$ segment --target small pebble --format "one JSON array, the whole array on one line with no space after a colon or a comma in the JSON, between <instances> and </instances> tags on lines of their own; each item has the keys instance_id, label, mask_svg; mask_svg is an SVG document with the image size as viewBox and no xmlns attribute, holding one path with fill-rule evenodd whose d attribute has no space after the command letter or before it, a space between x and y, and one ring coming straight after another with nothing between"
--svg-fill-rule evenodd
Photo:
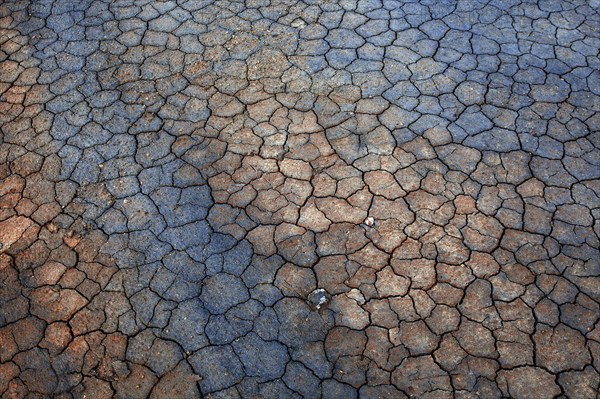
<instances>
[{"instance_id":1,"label":"small pebble","mask_svg":"<svg viewBox=\"0 0 600 399\"><path fill-rule=\"evenodd\" d=\"M309 294L307 299L309 304L314 310L318 310L322 307L328 304L331 298L325 289L320 288L313 291Z\"/></svg>"}]
</instances>

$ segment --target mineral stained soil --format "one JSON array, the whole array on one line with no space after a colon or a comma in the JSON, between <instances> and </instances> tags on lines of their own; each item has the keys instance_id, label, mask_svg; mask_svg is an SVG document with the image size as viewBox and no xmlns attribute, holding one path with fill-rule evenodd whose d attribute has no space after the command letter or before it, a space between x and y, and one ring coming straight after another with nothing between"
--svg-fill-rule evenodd
<instances>
[{"instance_id":1,"label":"mineral stained soil","mask_svg":"<svg viewBox=\"0 0 600 399\"><path fill-rule=\"evenodd\" d=\"M600 359L600 60L600 1L434 0L413 1L171 0L2 0L0 14L0 398L533 398L598 398Z\"/></svg>"}]
</instances>

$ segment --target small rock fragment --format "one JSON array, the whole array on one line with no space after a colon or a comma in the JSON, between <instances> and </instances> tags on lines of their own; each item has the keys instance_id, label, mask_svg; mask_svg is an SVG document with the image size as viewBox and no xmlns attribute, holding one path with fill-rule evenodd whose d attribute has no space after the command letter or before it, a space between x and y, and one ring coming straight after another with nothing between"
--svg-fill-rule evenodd
<instances>
[{"instance_id":1,"label":"small rock fragment","mask_svg":"<svg viewBox=\"0 0 600 399\"><path fill-rule=\"evenodd\" d=\"M331 297L324 288L318 288L311 292L308 296L308 302L311 307L315 310L319 310L323 306L327 305L331 298Z\"/></svg>"}]
</instances>

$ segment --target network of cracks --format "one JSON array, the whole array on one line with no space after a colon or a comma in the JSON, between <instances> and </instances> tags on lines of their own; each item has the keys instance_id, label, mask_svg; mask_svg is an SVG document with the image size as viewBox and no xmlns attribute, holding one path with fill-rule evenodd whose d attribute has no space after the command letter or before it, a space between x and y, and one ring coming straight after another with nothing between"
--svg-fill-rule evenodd
<instances>
[{"instance_id":1,"label":"network of cracks","mask_svg":"<svg viewBox=\"0 0 600 399\"><path fill-rule=\"evenodd\" d=\"M2 398L520 398L599 398L600 360L600 5L599 1L442 0L402 1L356 0L215 0L4 0L0 5L0 392Z\"/></svg>"}]
</instances>

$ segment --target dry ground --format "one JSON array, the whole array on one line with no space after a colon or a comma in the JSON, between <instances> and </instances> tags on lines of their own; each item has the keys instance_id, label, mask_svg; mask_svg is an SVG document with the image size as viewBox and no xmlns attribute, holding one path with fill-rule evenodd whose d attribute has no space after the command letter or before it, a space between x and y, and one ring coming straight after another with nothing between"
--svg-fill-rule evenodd
<instances>
[{"instance_id":1,"label":"dry ground","mask_svg":"<svg viewBox=\"0 0 600 399\"><path fill-rule=\"evenodd\" d=\"M439 1L151 0L3 0L0 6L0 389L1 398L456 398L598 398L600 358L600 60L600 1L443 0ZM326 290L328 302L318 309L306 299L317 287Z\"/></svg>"}]
</instances>

